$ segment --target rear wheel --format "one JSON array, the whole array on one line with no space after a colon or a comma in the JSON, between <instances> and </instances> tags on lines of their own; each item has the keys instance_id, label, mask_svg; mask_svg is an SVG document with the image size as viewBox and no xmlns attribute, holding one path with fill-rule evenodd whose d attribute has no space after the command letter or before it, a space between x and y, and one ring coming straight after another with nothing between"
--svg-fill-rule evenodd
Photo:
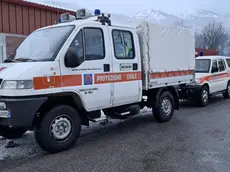
<instances>
[{"instance_id":1,"label":"rear wheel","mask_svg":"<svg viewBox=\"0 0 230 172\"><path fill-rule=\"evenodd\" d=\"M47 113L41 121L40 124L35 127L35 138L40 147L47 151L51 153L55 153L67 150L73 147L76 141L80 136L81 124L80 118L76 110L69 106L65 105L61 105L53 108Z\"/></svg>"},{"instance_id":2,"label":"rear wheel","mask_svg":"<svg viewBox=\"0 0 230 172\"><path fill-rule=\"evenodd\" d=\"M4 126L0 126L0 136L1 136L8 139L15 139L19 138L24 135L24 132L25 134L27 130L23 128L12 128Z\"/></svg>"},{"instance_id":3,"label":"rear wheel","mask_svg":"<svg viewBox=\"0 0 230 172\"><path fill-rule=\"evenodd\" d=\"M152 109L154 118L159 122L165 122L170 121L174 113L174 99L172 95L169 91L166 91L162 93L161 94L156 108L154 104Z\"/></svg>"},{"instance_id":4,"label":"rear wheel","mask_svg":"<svg viewBox=\"0 0 230 172\"><path fill-rule=\"evenodd\" d=\"M230 98L230 80L227 85L227 87L224 93L223 92L223 97L226 98Z\"/></svg>"},{"instance_id":5,"label":"rear wheel","mask_svg":"<svg viewBox=\"0 0 230 172\"><path fill-rule=\"evenodd\" d=\"M204 107L208 105L209 101L209 90L207 86L206 85L202 87L198 96L197 95L197 100L198 106Z\"/></svg>"}]
</instances>

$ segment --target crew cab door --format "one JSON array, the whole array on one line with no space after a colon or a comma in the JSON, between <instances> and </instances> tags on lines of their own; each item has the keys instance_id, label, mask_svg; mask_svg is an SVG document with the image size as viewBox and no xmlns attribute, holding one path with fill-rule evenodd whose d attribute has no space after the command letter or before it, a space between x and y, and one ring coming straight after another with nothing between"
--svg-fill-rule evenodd
<instances>
[{"instance_id":1,"label":"crew cab door","mask_svg":"<svg viewBox=\"0 0 230 172\"><path fill-rule=\"evenodd\" d=\"M141 100L142 96L141 68L140 55L138 38L133 30L123 29L117 28L110 25L109 29L111 41L110 44L114 46L111 48L112 64L112 70L113 74L112 79L113 99L113 106L117 106L136 102Z\"/></svg>"},{"instance_id":2,"label":"crew cab door","mask_svg":"<svg viewBox=\"0 0 230 172\"><path fill-rule=\"evenodd\" d=\"M92 25L84 25L76 31L74 38L73 38L69 47L73 47L76 48L76 52L81 59L81 63L78 67L74 68L69 68L65 67L64 62L64 56L60 64L61 68L62 79L64 79L63 90L65 92L76 92L83 101L86 110L91 111L101 109L112 106L111 97L111 83L104 80L111 70L110 48L111 50L109 38L108 26L104 26L99 23L98 25L92 27Z\"/></svg>"}]
</instances>

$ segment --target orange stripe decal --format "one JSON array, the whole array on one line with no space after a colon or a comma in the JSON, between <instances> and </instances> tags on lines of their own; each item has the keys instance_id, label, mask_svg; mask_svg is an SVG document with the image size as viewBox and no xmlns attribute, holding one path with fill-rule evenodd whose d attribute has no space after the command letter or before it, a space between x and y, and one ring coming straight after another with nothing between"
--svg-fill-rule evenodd
<instances>
[{"instance_id":1,"label":"orange stripe decal","mask_svg":"<svg viewBox=\"0 0 230 172\"><path fill-rule=\"evenodd\" d=\"M34 77L33 80L34 84L34 88L35 90L53 88L67 87L76 86L81 86L82 84L82 75L78 75L70 75L56 76L52 76ZM108 73L94 74L94 84L112 83L121 82L131 81L140 80L142 79L142 73L140 72L121 72L119 73Z\"/></svg>"},{"instance_id":2,"label":"orange stripe decal","mask_svg":"<svg viewBox=\"0 0 230 172\"><path fill-rule=\"evenodd\" d=\"M49 77L37 77L33 78L34 85L34 89L36 90L41 89L54 88L61 87L61 77L59 76L51 76Z\"/></svg>"},{"instance_id":3,"label":"orange stripe decal","mask_svg":"<svg viewBox=\"0 0 230 172\"><path fill-rule=\"evenodd\" d=\"M160 78L173 77L180 76L193 75L194 70L193 72L193 70L184 70L182 71L175 71L165 72L161 72L151 73L150 75L150 79L156 79Z\"/></svg>"},{"instance_id":4,"label":"orange stripe decal","mask_svg":"<svg viewBox=\"0 0 230 172\"><path fill-rule=\"evenodd\" d=\"M200 82L201 84L207 81L216 80L214 79L219 79L223 78L230 77L230 73L221 73L223 74L218 74L205 76L200 78Z\"/></svg>"},{"instance_id":5,"label":"orange stripe decal","mask_svg":"<svg viewBox=\"0 0 230 172\"><path fill-rule=\"evenodd\" d=\"M34 85L34 89L36 90L43 89L54 88L58 88L64 86L77 86L82 85L82 76L80 75L65 75L63 76L52 76L34 77L33 79Z\"/></svg>"},{"instance_id":6,"label":"orange stripe decal","mask_svg":"<svg viewBox=\"0 0 230 172\"><path fill-rule=\"evenodd\" d=\"M82 75L65 75L63 76L62 77L63 88L64 87L74 86L78 86L82 85Z\"/></svg>"},{"instance_id":7,"label":"orange stripe decal","mask_svg":"<svg viewBox=\"0 0 230 172\"><path fill-rule=\"evenodd\" d=\"M130 81L141 80L142 78L142 73L140 72L121 72L119 73L110 73L98 74L94 74L94 84L113 83L122 82Z\"/></svg>"}]
</instances>

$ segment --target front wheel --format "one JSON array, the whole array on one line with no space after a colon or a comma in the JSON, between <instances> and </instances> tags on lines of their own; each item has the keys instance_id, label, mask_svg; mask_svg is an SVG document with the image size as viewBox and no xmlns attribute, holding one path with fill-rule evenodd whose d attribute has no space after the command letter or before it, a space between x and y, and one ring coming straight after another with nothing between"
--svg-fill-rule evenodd
<instances>
[{"instance_id":1,"label":"front wheel","mask_svg":"<svg viewBox=\"0 0 230 172\"><path fill-rule=\"evenodd\" d=\"M203 86L200 91L199 96L198 94L197 100L198 106L203 107L207 106L209 102L209 90L207 86Z\"/></svg>"},{"instance_id":2,"label":"front wheel","mask_svg":"<svg viewBox=\"0 0 230 172\"><path fill-rule=\"evenodd\" d=\"M156 108L154 104L152 109L154 118L159 122L165 122L170 121L174 113L174 99L172 95L169 91L166 91L162 93L161 94Z\"/></svg>"},{"instance_id":3,"label":"front wheel","mask_svg":"<svg viewBox=\"0 0 230 172\"><path fill-rule=\"evenodd\" d=\"M0 126L0 136L1 136L8 139L17 139L24 135L24 132L25 134L27 130L23 128L12 128L4 126Z\"/></svg>"},{"instance_id":4,"label":"front wheel","mask_svg":"<svg viewBox=\"0 0 230 172\"><path fill-rule=\"evenodd\" d=\"M75 109L67 105L61 105L53 108L47 113L41 121L35 128L35 138L40 147L47 151L51 153L55 153L67 150L73 147L77 139L80 137L81 125L80 117Z\"/></svg>"}]
</instances>

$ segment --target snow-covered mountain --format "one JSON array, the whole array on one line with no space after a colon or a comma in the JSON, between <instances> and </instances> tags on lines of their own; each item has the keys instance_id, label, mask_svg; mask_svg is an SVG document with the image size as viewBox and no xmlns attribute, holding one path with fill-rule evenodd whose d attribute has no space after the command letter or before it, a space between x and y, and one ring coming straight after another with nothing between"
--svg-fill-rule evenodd
<instances>
[{"instance_id":1,"label":"snow-covered mountain","mask_svg":"<svg viewBox=\"0 0 230 172\"><path fill-rule=\"evenodd\" d=\"M206 10L205 10L198 9L194 10L191 12L181 14L181 16L179 16L185 20L190 20L202 18L211 18L211 19L220 17L220 15L216 13Z\"/></svg>"},{"instance_id":2,"label":"snow-covered mountain","mask_svg":"<svg viewBox=\"0 0 230 172\"><path fill-rule=\"evenodd\" d=\"M209 23L211 21L216 21L221 22L228 28L230 28L230 14L221 15L207 10L197 9L190 12L185 12L181 14L171 14L156 10L152 9L148 9L148 10L139 11L135 13L132 17L133 18L138 18L150 21L150 22L154 22L166 24L174 24L182 21L185 26L191 27L198 31L205 25Z\"/></svg>"},{"instance_id":3,"label":"snow-covered mountain","mask_svg":"<svg viewBox=\"0 0 230 172\"><path fill-rule=\"evenodd\" d=\"M130 16L134 19L143 20L152 22L157 23L171 24L175 21L180 20L180 18L178 16L171 14L158 10L150 9L145 9L147 10L138 11L132 16Z\"/></svg>"}]
</instances>

